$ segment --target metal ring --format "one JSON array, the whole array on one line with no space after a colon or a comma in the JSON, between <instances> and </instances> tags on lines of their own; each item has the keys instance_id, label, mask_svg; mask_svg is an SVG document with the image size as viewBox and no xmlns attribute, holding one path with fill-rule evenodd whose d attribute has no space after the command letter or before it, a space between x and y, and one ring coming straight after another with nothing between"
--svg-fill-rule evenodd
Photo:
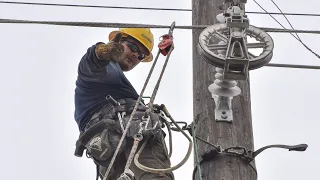
<instances>
[{"instance_id":1,"label":"metal ring","mask_svg":"<svg viewBox=\"0 0 320 180\"><path fill-rule=\"evenodd\" d=\"M224 68L225 60L226 59L225 55L217 52L220 50L227 50L228 46L228 41L229 27L223 23L219 23L206 28L200 33L199 38L199 42L197 48L199 53L201 57L209 63L217 67ZM258 56L252 55L254 54L249 53L249 70L257 69L263 66L271 61L273 54L274 43L273 40L269 34L258 28L251 25L243 32L248 36L255 38L255 39L260 42L256 43L247 43L247 49L254 48L261 48L263 49L262 53ZM221 42L214 41L214 37Z\"/></svg>"}]
</instances>

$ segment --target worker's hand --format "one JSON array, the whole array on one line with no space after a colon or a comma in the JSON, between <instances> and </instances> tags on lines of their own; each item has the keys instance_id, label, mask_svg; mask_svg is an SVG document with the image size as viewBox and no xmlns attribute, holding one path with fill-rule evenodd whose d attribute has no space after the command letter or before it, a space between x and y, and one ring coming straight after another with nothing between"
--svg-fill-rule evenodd
<instances>
[{"instance_id":1,"label":"worker's hand","mask_svg":"<svg viewBox=\"0 0 320 180\"><path fill-rule=\"evenodd\" d=\"M96 49L96 53L97 57L101 60L118 61L119 61L124 51L124 46L120 44L120 41L122 37L121 33L118 33L115 37L113 41L111 41L106 44L102 43L97 45Z\"/></svg>"}]
</instances>

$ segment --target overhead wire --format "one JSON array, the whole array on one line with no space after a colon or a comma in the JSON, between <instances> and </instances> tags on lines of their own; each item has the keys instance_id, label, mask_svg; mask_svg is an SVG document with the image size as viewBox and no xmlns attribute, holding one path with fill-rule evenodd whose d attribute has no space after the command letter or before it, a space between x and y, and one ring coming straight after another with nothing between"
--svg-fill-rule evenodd
<instances>
[{"instance_id":1,"label":"overhead wire","mask_svg":"<svg viewBox=\"0 0 320 180\"><path fill-rule=\"evenodd\" d=\"M283 15L286 20L289 24L292 29L294 30L295 29L287 17L283 12L279 6L273 1L275 0L271 0L272 2L276 7ZM301 40L301 39L297 33L295 33L298 39Z\"/></svg>"},{"instance_id":2,"label":"overhead wire","mask_svg":"<svg viewBox=\"0 0 320 180\"><path fill-rule=\"evenodd\" d=\"M20 20L4 19L0 19L0 23L19 23L40 24L57 25L70 26L91 27L105 27L109 28L113 27L115 28L130 27L138 27L143 28L141 27L150 28L170 28L170 26L165 25L161 25L139 24L133 24L117 23L113 23L91 22L71 22L49 21L36 21ZM297 65L285 64L273 64L269 63L264 66L279 67L295 68L314 69L320 69L320 66ZM287 32L308 33L313 33L320 34L320 31L312 31L314 32L303 30L295 30L285 29L265 28L260 28L267 32ZM203 25L181 26L177 26L176 24L175 29L202 29L207 27L210 25Z\"/></svg>"},{"instance_id":3,"label":"overhead wire","mask_svg":"<svg viewBox=\"0 0 320 180\"><path fill-rule=\"evenodd\" d=\"M144 24L122 23L118 23L96 22L85 22L63 21L37 21L27 20L5 19L0 19L0 23L4 23L23 24L42 24L53 25L70 26L91 27L98 27L117 28L121 28L125 27L132 28L170 28L170 26L168 25L164 25ZM316 30L297 30L285 29L275 28L257 27L260 29L264 30L265 32L284 33L291 33L293 32L298 33L319 34L320 34L320 31ZM202 29L206 28L211 25L184 25L180 26L176 25L174 29Z\"/></svg>"},{"instance_id":4,"label":"overhead wire","mask_svg":"<svg viewBox=\"0 0 320 180\"><path fill-rule=\"evenodd\" d=\"M29 5L33 5L48 6L52 6L69 7L75 7L92 8L99 8L116 9L123 9L140 10L150 10L167 11L192 11L191 9L187 9L169 8L154 8L138 7L134 7L108 6L89 5L71 4L66 4L48 3L40 3L22 2L16 2L0 1L0 3L7 4L12 4Z\"/></svg>"},{"instance_id":5,"label":"overhead wire","mask_svg":"<svg viewBox=\"0 0 320 180\"><path fill-rule=\"evenodd\" d=\"M0 3L5 4L11 4L30 5L49 6L71 7L93 8L99 8L118 9L122 9L141 10L145 10L164 11L175 11L188 12L192 12L192 9L172 8L164 8L136 7L113 6L105 6L91 5L71 4L48 3L42 3L24 2L4 1L0 1ZM307 16L320 17L320 14L300 13L284 13L268 12L270 13L262 12L248 11L247 14L263 14L284 15L282 14L293 16Z\"/></svg>"},{"instance_id":6,"label":"overhead wire","mask_svg":"<svg viewBox=\"0 0 320 180\"><path fill-rule=\"evenodd\" d=\"M281 64L269 63L263 66L275 67L288 68L294 68L305 69L309 69L320 70L320 66L306 65L301 65L285 64Z\"/></svg>"},{"instance_id":7,"label":"overhead wire","mask_svg":"<svg viewBox=\"0 0 320 180\"><path fill-rule=\"evenodd\" d=\"M297 40L308 50L320 59L320 55L315 52L304 43L303 44L302 40L295 36L290 32L289 33ZM282 25L275 17L270 14L269 14L279 25L283 27L283 29L287 29L286 30L288 29ZM269 12L261 6L256 0L253 0L259 7L267 13Z\"/></svg>"},{"instance_id":8,"label":"overhead wire","mask_svg":"<svg viewBox=\"0 0 320 180\"><path fill-rule=\"evenodd\" d=\"M267 14L269 15L284 28L284 30L275 28L260 28L268 32L287 32L289 33L305 46L308 50L314 54L320 59L320 56L309 48L306 44L304 44L298 34L299 33L307 33L320 34L320 31L296 30L286 16L287 15L313 16L320 16L320 14L310 14L288 13L284 13L276 3L272 0L272 4L273 3L281 13L275 13L266 11L256 0L253 1L261 7L266 13L260 12L245 12L248 14L252 13L255 14ZM21 23L42 24L59 25L78 26L101 27L138 27L161 28L167 28L171 26L159 25L152 25L130 24L117 23L83 22L69 22L47 21L32 21L22 20L4 19L0 19L0 23ZM0 1L0 3L13 4L36 5L54 6L75 7L103 8L124 9L149 10L157 10L180 11L193 11L190 9L154 8L130 7L108 6L83 5L63 4L41 3L17 2ZM270 63L264 66L281 67L301 68L312 69L320 69L320 66L295 65L285 64L272 64ZM291 27L292 31L287 29L276 19L271 15L283 15ZM201 29L207 27L207 25L200 26L196 26L176 26L175 29ZM202 179L201 175L201 171L198 156L196 157L199 179ZM196 142L195 137L193 142ZM194 136L195 135L195 131L193 131ZM294 32L296 36L292 34ZM191 128L194 130L194 126ZM196 146L194 150L197 150Z\"/></svg>"},{"instance_id":9,"label":"overhead wire","mask_svg":"<svg viewBox=\"0 0 320 180\"><path fill-rule=\"evenodd\" d=\"M4 19L0 19L0 23L33 24L40 24L55 25L70 26L91 27L95 27L120 28L125 27L156 28L170 28L170 26L166 25L139 24L114 23L94 22L72 22L50 21L34 21L26 20ZM307 46L302 42L300 38L293 35L292 33L305 33L320 34L320 31L314 30L295 30L290 22L291 26L294 29L287 29L276 19L271 15L272 18L280 24L283 28L284 29L274 28L270 28L258 27L261 29L265 31L266 32L289 33L292 35L300 42L309 50L314 53L318 58L320 56L314 52ZM278 67L296 68L313 69L320 69L320 66L299 65L285 64L272 64L270 63L265 66ZM211 25L192 25L190 26L175 26L175 29L203 29ZM268 13L261 5L254 0L266 13ZM282 12L278 6L276 7ZM0 3L4 2L5 1L0 1ZM39 3L42 4L44 3Z\"/></svg>"}]
</instances>

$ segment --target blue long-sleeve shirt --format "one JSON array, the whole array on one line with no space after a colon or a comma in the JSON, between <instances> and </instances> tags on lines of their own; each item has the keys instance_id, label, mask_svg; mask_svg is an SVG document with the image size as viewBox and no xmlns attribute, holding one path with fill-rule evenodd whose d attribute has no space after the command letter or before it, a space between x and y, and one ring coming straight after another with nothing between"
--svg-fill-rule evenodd
<instances>
[{"instance_id":1,"label":"blue long-sleeve shirt","mask_svg":"<svg viewBox=\"0 0 320 180\"><path fill-rule=\"evenodd\" d=\"M118 62L107 61L98 59L95 52L95 48L98 43L88 49L86 54L82 58L78 66L78 76L76 82L75 94L74 98L75 102L75 107L74 118L78 125L80 131L82 130L90 118L92 114L98 110L107 103L106 96L109 95L116 99L121 98L127 98L138 99L139 96L136 91L132 85L125 76Z\"/></svg>"}]
</instances>

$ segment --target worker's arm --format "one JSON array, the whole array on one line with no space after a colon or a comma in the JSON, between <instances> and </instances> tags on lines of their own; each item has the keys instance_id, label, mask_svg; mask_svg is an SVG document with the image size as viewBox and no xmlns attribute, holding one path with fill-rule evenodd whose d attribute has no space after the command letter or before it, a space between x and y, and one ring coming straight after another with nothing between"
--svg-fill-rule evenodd
<instances>
[{"instance_id":1,"label":"worker's arm","mask_svg":"<svg viewBox=\"0 0 320 180\"><path fill-rule=\"evenodd\" d=\"M96 44L89 48L88 48L87 52L82 58L79 64L78 71L79 77L87 81L100 82L105 75L106 71L105 68L110 62L111 61L116 61L119 59L123 52L124 46L119 43L120 39L115 39L115 41L107 42L109 43L104 43L100 42Z\"/></svg>"}]
</instances>

